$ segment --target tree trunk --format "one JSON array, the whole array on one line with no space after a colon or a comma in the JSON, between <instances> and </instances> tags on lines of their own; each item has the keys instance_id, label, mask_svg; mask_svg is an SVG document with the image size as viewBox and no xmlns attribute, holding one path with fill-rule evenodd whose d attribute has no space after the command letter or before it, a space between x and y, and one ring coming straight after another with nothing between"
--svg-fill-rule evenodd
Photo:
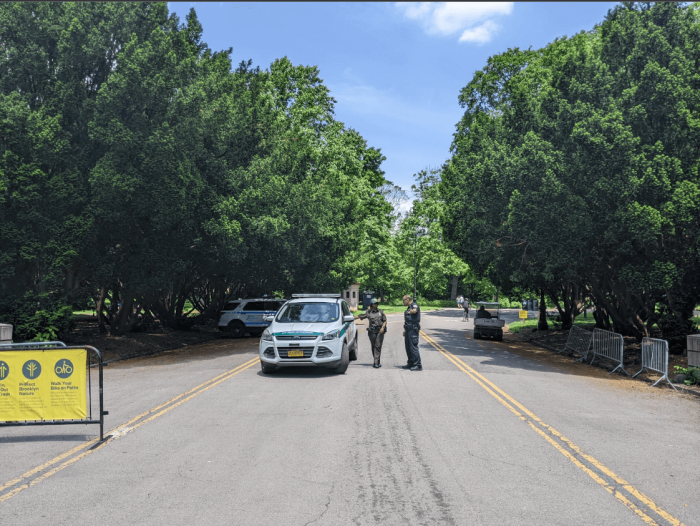
<instances>
[{"instance_id":1,"label":"tree trunk","mask_svg":"<svg viewBox=\"0 0 700 526\"><path fill-rule=\"evenodd\" d=\"M121 336L125 334L128 329L134 301L133 297L122 295L122 300L118 311L114 321L111 327L111 334L115 336Z\"/></svg>"},{"instance_id":2,"label":"tree trunk","mask_svg":"<svg viewBox=\"0 0 700 526\"><path fill-rule=\"evenodd\" d=\"M98 322L99 334L107 334L105 315L104 317L103 311L106 294L106 286L101 287L96 306L96 313Z\"/></svg>"},{"instance_id":3,"label":"tree trunk","mask_svg":"<svg viewBox=\"0 0 700 526\"><path fill-rule=\"evenodd\" d=\"M540 293L539 312L538 327L537 325L538 330L548 330L548 323L546 317L546 311L545 294L544 289L540 289Z\"/></svg>"},{"instance_id":4,"label":"tree trunk","mask_svg":"<svg viewBox=\"0 0 700 526\"><path fill-rule=\"evenodd\" d=\"M450 299L454 301L457 297L458 277L459 276L453 275L452 278L452 284L451 295Z\"/></svg>"}]
</instances>

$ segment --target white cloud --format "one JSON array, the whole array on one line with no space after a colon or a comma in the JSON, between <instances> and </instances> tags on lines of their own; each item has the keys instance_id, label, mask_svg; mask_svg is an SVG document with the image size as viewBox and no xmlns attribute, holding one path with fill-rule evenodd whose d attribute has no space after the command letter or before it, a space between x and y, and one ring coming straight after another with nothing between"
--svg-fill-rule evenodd
<instances>
[{"instance_id":1,"label":"white cloud","mask_svg":"<svg viewBox=\"0 0 700 526\"><path fill-rule=\"evenodd\" d=\"M406 2L397 2L396 7L402 11L407 18L420 21L428 34L450 35L462 31L459 42L475 42L481 44L489 41L495 33L498 27L490 18L511 14L514 2L422 2L418 3ZM473 27L482 22L481 26Z\"/></svg>"},{"instance_id":2,"label":"white cloud","mask_svg":"<svg viewBox=\"0 0 700 526\"><path fill-rule=\"evenodd\" d=\"M396 6L404 9L404 12L407 17L413 19L421 19L430 13L433 7L431 6L432 2L397 2Z\"/></svg>"},{"instance_id":3,"label":"white cloud","mask_svg":"<svg viewBox=\"0 0 700 526\"><path fill-rule=\"evenodd\" d=\"M485 23L475 28L465 30L459 39L459 42L474 42L480 44L486 43L491 40L492 36L496 33L499 28L499 26L491 21L486 21Z\"/></svg>"}]
</instances>

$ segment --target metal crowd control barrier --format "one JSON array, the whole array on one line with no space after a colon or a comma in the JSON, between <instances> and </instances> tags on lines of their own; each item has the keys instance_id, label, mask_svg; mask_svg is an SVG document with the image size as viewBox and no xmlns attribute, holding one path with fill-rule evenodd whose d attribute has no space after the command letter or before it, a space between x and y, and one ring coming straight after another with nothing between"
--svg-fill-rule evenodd
<instances>
[{"instance_id":1,"label":"metal crowd control barrier","mask_svg":"<svg viewBox=\"0 0 700 526\"><path fill-rule=\"evenodd\" d=\"M651 387L655 386L664 379L676 390L677 390L668 377L668 363L669 359L668 342L664 340L644 337L642 341L642 369L632 376L634 378L646 369L660 373L662 377L654 383Z\"/></svg>"},{"instance_id":2,"label":"metal crowd control barrier","mask_svg":"<svg viewBox=\"0 0 700 526\"><path fill-rule=\"evenodd\" d=\"M55 341L49 342L34 342L12 343L0 344L0 351L10 348L13 350L28 349L32 349L52 347L66 347L65 342Z\"/></svg>"},{"instance_id":3,"label":"metal crowd control barrier","mask_svg":"<svg viewBox=\"0 0 700 526\"><path fill-rule=\"evenodd\" d=\"M591 342L593 333L591 332L576 326L571 326L565 347L561 350L556 352L560 353L569 350L581 355L581 357L575 361L582 361L587 357Z\"/></svg>"},{"instance_id":4,"label":"metal crowd control barrier","mask_svg":"<svg viewBox=\"0 0 700 526\"><path fill-rule=\"evenodd\" d=\"M86 370L87 380L86 378L87 412L86 418L82 419L31 420L15 421L0 421L0 427L33 426L60 425L100 425L100 441L104 441L104 417L110 413L104 410L103 397L103 359L101 354L96 348L86 345L67 347L65 343L58 341L51 342L28 342L8 344L0 344L0 361L3 356L3 351L29 351L58 349L67 351L74 350L87 350ZM99 415L93 415L92 383L90 371L93 364L98 365ZM93 363L93 355L95 359Z\"/></svg>"},{"instance_id":5,"label":"metal crowd control barrier","mask_svg":"<svg viewBox=\"0 0 700 526\"><path fill-rule=\"evenodd\" d=\"M624 340L621 334L616 333L595 328L593 332L592 343L592 347L593 357L590 363L591 365L597 356L599 356L617 362L618 366L608 373L611 374L619 369L629 376L624 367Z\"/></svg>"}]
</instances>

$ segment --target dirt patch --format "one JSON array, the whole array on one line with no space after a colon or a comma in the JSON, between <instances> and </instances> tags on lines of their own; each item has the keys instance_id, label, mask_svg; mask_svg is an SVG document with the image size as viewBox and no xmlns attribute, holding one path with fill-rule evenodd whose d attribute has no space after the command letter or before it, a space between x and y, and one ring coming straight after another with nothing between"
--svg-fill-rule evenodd
<instances>
[{"instance_id":1,"label":"dirt patch","mask_svg":"<svg viewBox=\"0 0 700 526\"><path fill-rule=\"evenodd\" d=\"M518 354L524 353L528 357L546 361L550 364L565 368L567 373L600 378L609 378L615 381L623 381L627 378L618 374L609 376L607 373L615 367L612 362L597 357L591 367L589 357L585 363L573 361L579 356L567 351L559 354L555 352L564 348L568 337L568 331L559 330L537 331L526 330L515 333L505 332L504 337L504 344L508 344L509 350ZM641 369L641 344L634 337L624 337L624 367L631 376ZM669 376L672 381L675 374L675 366L687 366L687 358L672 354L669 358ZM688 386L682 384L675 384L678 389L686 392L700 396L700 385ZM642 372L637 378L651 383L655 382L662 376L655 373ZM629 389L636 389L636 386L646 388L645 384L633 380L626 382ZM529 345L534 345L542 349L534 349ZM585 328L592 330L594 325ZM666 383L666 388L671 389Z\"/></svg>"},{"instance_id":2,"label":"dirt patch","mask_svg":"<svg viewBox=\"0 0 700 526\"><path fill-rule=\"evenodd\" d=\"M228 335L219 331L216 326L210 325L196 326L189 330L173 330L166 328L157 328L148 332L131 333L123 336L100 335L96 318L92 316L82 316L77 319L76 328L61 340L70 345L90 345L98 349L102 353L104 362L149 355L163 351L177 349L223 339L232 340Z\"/></svg>"}]
</instances>

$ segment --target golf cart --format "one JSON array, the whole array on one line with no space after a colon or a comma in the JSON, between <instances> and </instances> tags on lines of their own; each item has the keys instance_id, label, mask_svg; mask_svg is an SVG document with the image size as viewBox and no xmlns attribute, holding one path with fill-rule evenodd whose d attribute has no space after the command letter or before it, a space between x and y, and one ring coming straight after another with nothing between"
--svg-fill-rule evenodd
<instances>
[{"instance_id":1,"label":"golf cart","mask_svg":"<svg viewBox=\"0 0 700 526\"><path fill-rule=\"evenodd\" d=\"M487 337L491 337L498 341L502 341L503 335L503 328L505 324L504 320L500 319L500 304L497 302L476 302L479 307L475 314L474 327L474 339L481 339ZM486 310L490 308L496 310L495 318L492 313Z\"/></svg>"}]
</instances>

